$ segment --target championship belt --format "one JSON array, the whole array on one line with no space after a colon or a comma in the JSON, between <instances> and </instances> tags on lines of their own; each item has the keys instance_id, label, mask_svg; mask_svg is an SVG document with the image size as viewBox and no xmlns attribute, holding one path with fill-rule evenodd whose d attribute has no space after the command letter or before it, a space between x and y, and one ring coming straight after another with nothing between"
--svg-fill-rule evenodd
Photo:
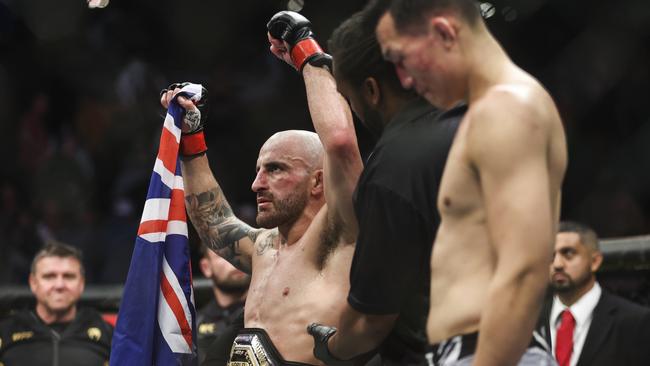
<instances>
[{"instance_id":1,"label":"championship belt","mask_svg":"<svg viewBox=\"0 0 650 366\"><path fill-rule=\"evenodd\" d=\"M237 336L234 341L232 347L228 366L280 366L269 358L269 354L265 348L263 338L269 338L266 334L260 335L256 329L243 329Z\"/></svg>"},{"instance_id":2,"label":"championship belt","mask_svg":"<svg viewBox=\"0 0 650 366\"><path fill-rule=\"evenodd\" d=\"M263 366L306 365L305 363L285 361L275 347L267 333L263 329L255 328L242 328L239 332L234 341L231 350L230 358L227 366Z\"/></svg>"}]
</instances>

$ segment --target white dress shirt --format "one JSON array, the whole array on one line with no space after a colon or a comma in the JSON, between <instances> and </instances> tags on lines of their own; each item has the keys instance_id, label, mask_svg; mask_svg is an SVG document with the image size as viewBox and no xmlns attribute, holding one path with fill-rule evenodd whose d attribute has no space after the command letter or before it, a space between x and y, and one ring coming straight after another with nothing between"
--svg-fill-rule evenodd
<instances>
[{"instance_id":1,"label":"white dress shirt","mask_svg":"<svg viewBox=\"0 0 650 366\"><path fill-rule=\"evenodd\" d=\"M593 287L586 293L575 303L569 307L563 304L557 295L554 296L549 321L549 326L551 336L553 357L555 357L556 341L557 331L561 323L561 314L567 307L572 314L576 322L573 335L573 349L570 362L570 366L575 366L577 363L585 342L586 337L592 321L593 315L593 311L597 304L601 296L602 291L598 282L595 282Z\"/></svg>"}]
</instances>

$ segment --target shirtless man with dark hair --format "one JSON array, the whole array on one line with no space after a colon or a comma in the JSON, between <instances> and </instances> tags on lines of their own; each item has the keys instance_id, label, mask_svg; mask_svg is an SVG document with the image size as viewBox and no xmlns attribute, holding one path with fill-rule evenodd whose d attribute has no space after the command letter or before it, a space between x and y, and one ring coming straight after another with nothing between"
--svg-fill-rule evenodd
<instances>
[{"instance_id":1,"label":"shirtless man with dark hair","mask_svg":"<svg viewBox=\"0 0 650 366\"><path fill-rule=\"evenodd\" d=\"M388 13L383 15L376 29L384 57L394 63L403 86L414 88L431 103L446 109L465 99L469 107L460 125L449 154L438 196L441 223L437 233L431 259L431 298L427 330L429 342L433 345L432 362L436 365L546 365L554 362L541 344L530 343L547 281L548 261L551 256L560 210L561 187L567 163L566 141L560 117L552 98L538 81L514 64L486 27L473 0L394 0Z\"/></svg>"}]
</instances>

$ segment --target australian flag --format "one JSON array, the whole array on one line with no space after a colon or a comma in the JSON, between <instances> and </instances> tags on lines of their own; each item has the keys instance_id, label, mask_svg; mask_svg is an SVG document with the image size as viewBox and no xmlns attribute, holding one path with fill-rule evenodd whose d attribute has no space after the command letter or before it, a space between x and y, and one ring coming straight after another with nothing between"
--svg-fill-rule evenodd
<instances>
[{"instance_id":1,"label":"australian flag","mask_svg":"<svg viewBox=\"0 0 650 366\"><path fill-rule=\"evenodd\" d=\"M164 122L159 147L137 236L113 338L110 360L110 366L179 365L197 365L196 349L195 312L193 295L187 223L184 202L184 189L179 157L179 146L184 109L174 99L170 104ZM194 100L201 100L202 85L188 84L180 92Z\"/></svg>"}]
</instances>

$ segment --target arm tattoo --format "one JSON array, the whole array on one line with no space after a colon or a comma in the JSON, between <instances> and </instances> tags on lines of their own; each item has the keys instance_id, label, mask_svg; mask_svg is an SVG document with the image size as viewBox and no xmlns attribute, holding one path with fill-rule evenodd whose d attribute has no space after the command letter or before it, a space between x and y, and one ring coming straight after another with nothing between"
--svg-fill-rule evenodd
<instances>
[{"instance_id":1,"label":"arm tattoo","mask_svg":"<svg viewBox=\"0 0 650 366\"><path fill-rule=\"evenodd\" d=\"M270 232L269 235L262 239L260 241L256 246L256 253L258 256L262 255L269 249L274 247L274 243L276 238L280 236L277 229ZM280 237L280 245L286 244L286 240Z\"/></svg>"},{"instance_id":2,"label":"arm tattoo","mask_svg":"<svg viewBox=\"0 0 650 366\"><path fill-rule=\"evenodd\" d=\"M255 242L260 231L250 227L235 217L230 206L226 200L219 186L210 190L196 194L190 194L185 197L188 213L195 228L203 243L214 250L232 263L242 268L242 264L238 257L242 254L239 249L239 240L246 237Z\"/></svg>"}]
</instances>

